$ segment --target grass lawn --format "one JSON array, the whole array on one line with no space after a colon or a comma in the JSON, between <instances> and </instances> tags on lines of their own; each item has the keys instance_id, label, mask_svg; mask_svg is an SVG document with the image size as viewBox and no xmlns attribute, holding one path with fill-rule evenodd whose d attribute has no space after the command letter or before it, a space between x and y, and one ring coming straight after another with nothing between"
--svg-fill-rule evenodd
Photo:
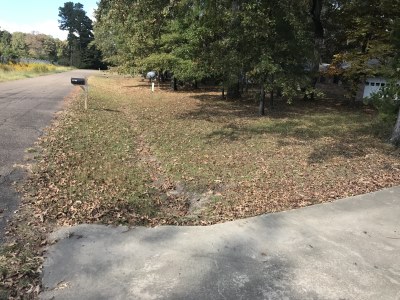
<instances>
[{"instance_id":1,"label":"grass lawn","mask_svg":"<svg viewBox=\"0 0 400 300\"><path fill-rule=\"evenodd\" d=\"M379 121L372 110L353 110L327 102L308 103L300 102L290 105L279 103L277 109L265 117L258 117L255 103L221 101L219 93L205 90L173 92L159 89L152 94L146 81L116 77L92 77L89 110L84 112L80 101L74 102L67 113L40 143L44 151L41 160L34 170L30 185L33 195L47 212L48 217L61 225L85 222L96 222L136 224L208 224L304 206L368 192L400 183L400 169L399 152L384 142L389 132Z\"/></svg>"},{"instance_id":2,"label":"grass lawn","mask_svg":"<svg viewBox=\"0 0 400 300\"><path fill-rule=\"evenodd\" d=\"M64 72L72 69L68 67L45 64L39 64L35 63L27 64L21 63L19 64L0 64L0 82L15 80L27 78L35 77L48 74Z\"/></svg>"},{"instance_id":3,"label":"grass lawn","mask_svg":"<svg viewBox=\"0 0 400 300\"><path fill-rule=\"evenodd\" d=\"M290 105L278 101L275 110L262 117L257 117L257 105L254 101L236 102L222 101L217 91L203 90L171 92L165 89L157 89L153 94L146 81L118 76L90 77L89 110L83 111L83 97L77 96L41 139L36 149L29 149L30 155L37 156L29 179L23 187L26 197L17 217L11 223L9 232L11 240L0 259L0 268L4 275L3 282L13 287L12 276L26 269L21 278L34 278L33 283L18 281L23 290L32 292L39 280L32 268L41 264L41 249L46 243L46 234L56 226L89 223L144 225L174 224L203 225L300 207L373 191L400 184L400 168L399 151L385 142L391 127L381 123L371 109L350 109L331 99L308 102L298 101ZM16 247L28 244L31 251L21 258L10 257ZM13 269L4 262L14 259Z\"/></svg>"}]
</instances>

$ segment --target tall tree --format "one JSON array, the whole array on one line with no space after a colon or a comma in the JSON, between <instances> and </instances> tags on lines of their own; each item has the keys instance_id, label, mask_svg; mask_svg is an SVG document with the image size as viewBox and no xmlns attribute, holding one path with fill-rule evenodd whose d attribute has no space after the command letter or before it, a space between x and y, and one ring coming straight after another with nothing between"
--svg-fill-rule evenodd
<instances>
[{"instance_id":1,"label":"tall tree","mask_svg":"<svg viewBox=\"0 0 400 300\"><path fill-rule=\"evenodd\" d=\"M94 39L93 31L93 25L91 19L86 14L81 3L66 2L63 7L59 7L59 29L68 31L68 35L67 39L68 43L70 65L78 67L96 67L100 61L98 61L100 54L91 44Z\"/></svg>"},{"instance_id":2,"label":"tall tree","mask_svg":"<svg viewBox=\"0 0 400 300\"><path fill-rule=\"evenodd\" d=\"M161 52L161 37L165 27L168 14L168 8L171 3L169 0L155 1L145 0L141 1L117 0L111 2L103 0L100 2L96 11L96 25L95 23L96 45L104 54L107 62L117 65L121 71L131 73L142 72L153 63L149 58L152 54L157 54ZM160 63L165 63L167 58L165 55L164 59L159 59Z\"/></svg>"},{"instance_id":3,"label":"tall tree","mask_svg":"<svg viewBox=\"0 0 400 300\"><path fill-rule=\"evenodd\" d=\"M311 16L313 26L314 38L314 57L310 62L312 81L312 87L314 88L318 80L319 74L319 66L321 62L321 54L324 43L324 30L323 25L321 20L321 16L324 0L311 0L311 7L309 12ZM315 95L312 91L311 96L312 101ZM307 95L304 97L307 98Z\"/></svg>"},{"instance_id":4,"label":"tall tree","mask_svg":"<svg viewBox=\"0 0 400 300\"><path fill-rule=\"evenodd\" d=\"M11 48L11 42L12 36L9 32L5 30L1 30L1 27L0 29L0 56L10 56Z\"/></svg>"},{"instance_id":5,"label":"tall tree","mask_svg":"<svg viewBox=\"0 0 400 300\"><path fill-rule=\"evenodd\" d=\"M396 89L392 96L394 101L398 106L397 119L392 134L390 141L392 144L398 147L400 146L400 105L398 105L398 97L400 96L400 88L398 81L400 77L400 51L398 51L400 48L400 17L395 20L393 25L393 29L391 33L390 42L394 49L398 49L395 51L392 63L392 69L393 71L390 77L394 78L393 82L397 83L391 87Z\"/></svg>"}]
</instances>

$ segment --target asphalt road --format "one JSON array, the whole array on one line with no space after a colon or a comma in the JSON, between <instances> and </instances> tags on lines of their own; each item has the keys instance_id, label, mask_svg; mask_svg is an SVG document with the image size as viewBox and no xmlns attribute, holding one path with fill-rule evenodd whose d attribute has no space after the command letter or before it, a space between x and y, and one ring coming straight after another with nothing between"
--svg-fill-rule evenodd
<instances>
[{"instance_id":1,"label":"asphalt road","mask_svg":"<svg viewBox=\"0 0 400 300\"><path fill-rule=\"evenodd\" d=\"M89 75L96 71L82 70L76 70L68 72L21 80L0 83L0 242L3 236L3 233L6 220L17 207L19 198L12 185L13 182L20 179L23 175L21 171L14 167L15 164L23 164L25 149L30 148L40 135L45 127L50 124L55 112L59 111L62 107L63 100L74 88L70 82L70 77L79 77Z\"/></svg>"}]
</instances>

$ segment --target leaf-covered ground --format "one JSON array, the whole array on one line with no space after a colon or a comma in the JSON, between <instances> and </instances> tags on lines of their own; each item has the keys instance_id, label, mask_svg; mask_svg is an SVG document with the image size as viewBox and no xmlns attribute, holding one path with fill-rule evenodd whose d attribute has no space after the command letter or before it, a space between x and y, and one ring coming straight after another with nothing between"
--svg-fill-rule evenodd
<instances>
[{"instance_id":1,"label":"leaf-covered ground","mask_svg":"<svg viewBox=\"0 0 400 300\"><path fill-rule=\"evenodd\" d=\"M276 109L263 117L257 117L257 104L253 101L230 102L222 101L218 92L204 89L174 92L158 88L152 94L147 81L110 75L109 77L92 77L88 112L83 110L82 98L77 97L51 127L32 152L37 156L28 181L24 184L25 200L20 212L10 226L9 254L0 256L3 260L7 258L15 262L12 270L3 266L3 283L13 286L18 283L24 293L36 294L38 287L38 267L47 232L57 226L90 223L141 225L177 224L206 225L255 215L300 207L373 191L400 183L400 168L399 151L384 142L391 129L378 120L375 113L368 109L349 109L330 99L308 102L299 101L290 105L278 101ZM31 251L23 260L10 257L11 249L29 241ZM28 268L23 276L18 268Z\"/></svg>"},{"instance_id":2,"label":"leaf-covered ground","mask_svg":"<svg viewBox=\"0 0 400 300\"><path fill-rule=\"evenodd\" d=\"M30 184L32 197L36 199L35 204L43 213L43 217L62 225L71 225L84 222L123 223L134 225L141 224L207 224L299 207L372 191L400 183L399 153L384 142L385 131L372 111L350 110L324 102L319 105L301 102L290 106L282 104L265 118L257 117L256 104L221 101L219 93L201 90L175 93L160 89L151 94L148 83L137 79L125 79L121 77L104 78L96 77L91 80L92 89L89 110L83 113L81 103L75 102L68 112L39 144L43 150L41 159L34 170Z\"/></svg>"}]
</instances>

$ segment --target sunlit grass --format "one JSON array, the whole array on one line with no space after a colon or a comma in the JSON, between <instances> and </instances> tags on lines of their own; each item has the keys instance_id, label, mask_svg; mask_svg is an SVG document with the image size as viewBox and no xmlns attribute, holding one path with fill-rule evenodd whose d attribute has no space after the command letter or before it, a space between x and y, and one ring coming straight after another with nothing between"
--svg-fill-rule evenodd
<instances>
[{"instance_id":1,"label":"sunlit grass","mask_svg":"<svg viewBox=\"0 0 400 300\"><path fill-rule=\"evenodd\" d=\"M35 77L47 74L57 73L67 71L72 68L62 66L58 66L50 64L29 63L25 64L26 63L19 63L15 64L9 63L11 64L0 64L0 82L15 80L27 78Z\"/></svg>"}]
</instances>

